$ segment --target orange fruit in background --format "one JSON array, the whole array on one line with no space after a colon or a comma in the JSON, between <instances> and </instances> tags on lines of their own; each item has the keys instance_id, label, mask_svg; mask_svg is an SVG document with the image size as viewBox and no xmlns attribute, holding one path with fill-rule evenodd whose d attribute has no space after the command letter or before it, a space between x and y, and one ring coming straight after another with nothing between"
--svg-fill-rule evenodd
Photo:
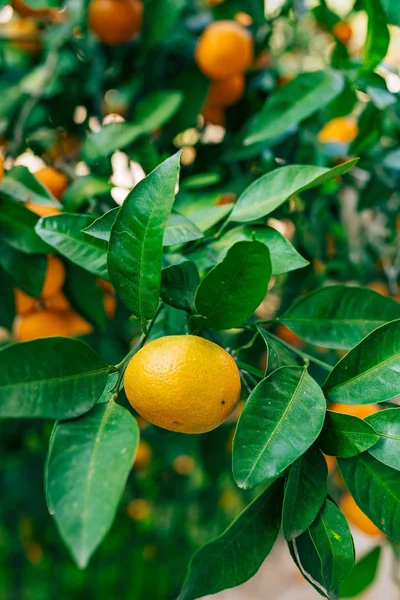
<instances>
[{"instance_id":1,"label":"orange fruit in background","mask_svg":"<svg viewBox=\"0 0 400 600\"><path fill-rule=\"evenodd\" d=\"M3 156L0 155L0 182L3 179L4 175L4 160Z\"/></svg>"},{"instance_id":2,"label":"orange fruit in background","mask_svg":"<svg viewBox=\"0 0 400 600\"><path fill-rule=\"evenodd\" d=\"M107 45L118 45L130 41L141 30L143 14L143 4L141 0L91 0L88 10L88 22L91 30L101 42Z\"/></svg>"},{"instance_id":3,"label":"orange fruit in background","mask_svg":"<svg viewBox=\"0 0 400 600\"><path fill-rule=\"evenodd\" d=\"M359 507L350 493L346 492L342 498L339 505L342 512L349 522L367 535L370 536L382 536L383 534L379 529Z\"/></svg>"},{"instance_id":4,"label":"orange fruit in background","mask_svg":"<svg viewBox=\"0 0 400 600\"><path fill-rule=\"evenodd\" d=\"M53 194L53 196L59 200L61 199L68 186L68 180L66 176L62 173L51 167L46 166L42 168L34 173L35 178L45 187Z\"/></svg>"},{"instance_id":5,"label":"orange fruit in background","mask_svg":"<svg viewBox=\"0 0 400 600\"><path fill-rule=\"evenodd\" d=\"M224 192L226 193L219 194L215 202L215 206L219 206L232 204L236 201L237 197L237 194L230 192Z\"/></svg>"},{"instance_id":6,"label":"orange fruit in background","mask_svg":"<svg viewBox=\"0 0 400 600\"><path fill-rule=\"evenodd\" d=\"M55 161L63 157L69 157L73 154L78 152L82 144L81 138L75 135L66 134L62 134L54 143L46 152L49 158L53 161Z\"/></svg>"},{"instance_id":7,"label":"orange fruit in background","mask_svg":"<svg viewBox=\"0 0 400 600\"><path fill-rule=\"evenodd\" d=\"M39 216L42 217L52 216L53 215L60 214L61 211L57 208L53 206L28 202L24 204L26 208L27 208Z\"/></svg>"},{"instance_id":8,"label":"orange fruit in background","mask_svg":"<svg viewBox=\"0 0 400 600\"><path fill-rule=\"evenodd\" d=\"M324 454L324 457L326 461L329 475L333 473L336 469L336 461L335 457L328 455Z\"/></svg>"},{"instance_id":9,"label":"orange fruit in background","mask_svg":"<svg viewBox=\"0 0 400 600\"><path fill-rule=\"evenodd\" d=\"M340 21L333 26L332 32L336 38L340 40L344 45L347 45L351 38L353 33L352 29L350 25L347 21Z\"/></svg>"},{"instance_id":10,"label":"orange fruit in background","mask_svg":"<svg viewBox=\"0 0 400 600\"><path fill-rule=\"evenodd\" d=\"M111 294L114 293L114 288L111 283L99 277L97 279L97 283L101 290L103 291Z\"/></svg>"},{"instance_id":11,"label":"orange fruit in background","mask_svg":"<svg viewBox=\"0 0 400 600\"><path fill-rule=\"evenodd\" d=\"M77 337L89 334L94 330L93 326L80 315L74 311L68 311L63 313L65 321L68 331L68 335L72 337Z\"/></svg>"},{"instance_id":12,"label":"orange fruit in background","mask_svg":"<svg viewBox=\"0 0 400 600\"><path fill-rule=\"evenodd\" d=\"M139 469L144 468L148 466L151 460L152 456L152 450L148 443L144 440L140 440L138 445L134 459L133 466Z\"/></svg>"},{"instance_id":13,"label":"orange fruit in background","mask_svg":"<svg viewBox=\"0 0 400 600\"><path fill-rule=\"evenodd\" d=\"M149 503L143 499L134 499L129 502L127 508L127 513L129 517L133 520L140 521L147 519L149 517L151 512Z\"/></svg>"},{"instance_id":14,"label":"orange fruit in background","mask_svg":"<svg viewBox=\"0 0 400 600\"><path fill-rule=\"evenodd\" d=\"M22 17L27 17L46 18L52 21L57 22L61 22L64 18L63 12L59 9L54 7L34 8L25 3L24 0L12 0L12 6L15 12Z\"/></svg>"},{"instance_id":15,"label":"orange fruit in background","mask_svg":"<svg viewBox=\"0 0 400 600\"><path fill-rule=\"evenodd\" d=\"M282 324L278 324L275 329L275 335L285 342L297 348L301 348L304 347L305 343L303 340L287 327Z\"/></svg>"},{"instance_id":16,"label":"orange fruit in background","mask_svg":"<svg viewBox=\"0 0 400 600\"><path fill-rule=\"evenodd\" d=\"M158 338L146 345L133 356L126 369L124 385L127 398L135 410L148 421L163 428L184 433L202 433L218 427L234 411L240 396L241 385L239 371L235 362L228 352L216 344L195 335L175 335Z\"/></svg>"},{"instance_id":17,"label":"orange fruit in background","mask_svg":"<svg viewBox=\"0 0 400 600\"><path fill-rule=\"evenodd\" d=\"M224 79L217 79L212 81L209 90L207 98L207 103L211 105L218 105L224 107L228 107L233 105L239 101L243 96L245 88L245 79L243 73L238 73Z\"/></svg>"},{"instance_id":18,"label":"orange fruit in background","mask_svg":"<svg viewBox=\"0 0 400 600\"><path fill-rule=\"evenodd\" d=\"M187 455L179 455L174 459L173 464L173 470L180 475L186 475L190 474L193 470L195 466L195 461L191 456Z\"/></svg>"},{"instance_id":19,"label":"orange fruit in background","mask_svg":"<svg viewBox=\"0 0 400 600\"><path fill-rule=\"evenodd\" d=\"M19 316L30 312L35 309L37 302L35 298L30 296L21 290L17 288L14 290L15 304L16 312Z\"/></svg>"},{"instance_id":20,"label":"orange fruit in background","mask_svg":"<svg viewBox=\"0 0 400 600\"><path fill-rule=\"evenodd\" d=\"M340 117L330 120L323 126L318 135L318 140L324 144L335 143L344 144L348 144L356 138L358 134L358 128L357 121L352 117L348 116L346 117Z\"/></svg>"},{"instance_id":21,"label":"orange fruit in background","mask_svg":"<svg viewBox=\"0 0 400 600\"><path fill-rule=\"evenodd\" d=\"M205 104L202 109L201 113L203 117L206 124L211 124L220 126L225 128L225 112L223 108L218 105L211 105Z\"/></svg>"},{"instance_id":22,"label":"orange fruit in background","mask_svg":"<svg viewBox=\"0 0 400 600\"><path fill-rule=\"evenodd\" d=\"M334 412L351 415L363 419L379 411L379 404L355 405L350 405L339 403L334 402L328 405L328 409Z\"/></svg>"},{"instance_id":23,"label":"orange fruit in background","mask_svg":"<svg viewBox=\"0 0 400 600\"><path fill-rule=\"evenodd\" d=\"M384 296L390 296L390 291L388 286L385 282L377 280L369 283L368 283L366 287Z\"/></svg>"},{"instance_id":24,"label":"orange fruit in background","mask_svg":"<svg viewBox=\"0 0 400 600\"><path fill-rule=\"evenodd\" d=\"M56 336L69 336L69 329L64 314L50 311L51 310L44 310L36 311L19 317L15 320L14 331L16 338L20 341L27 341L35 339Z\"/></svg>"},{"instance_id":25,"label":"orange fruit in background","mask_svg":"<svg viewBox=\"0 0 400 600\"><path fill-rule=\"evenodd\" d=\"M41 296L46 300L50 298L60 291L65 281L66 275L64 266L61 260L53 255L48 255L48 263L44 283L42 289Z\"/></svg>"},{"instance_id":26,"label":"orange fruit in background","mask_svg":"<svg viewBox=\"0 0 400 600\"><path fill-rule=\"evenodd\" d=\"M103 299L105 311L107 316L109 319L113 319L115 315L116 307L116 299L114 295L109 294L105 294Z\"/></svg>"},{"instance_id":27,"label":"orange fruit in background","mask_svg":"<svg viewBox=\"0 0 400 600\"><path fill-rule=\"evenodd\" d=\"M3 25L5 32L10 40L16 39L12 43L13 47L27 54L34 55L41 50L42 45L38 37L38 28L35 20L27 18L17 18L10 21Z\"/></svg>"},{"instance_id":28,"label":"orange fruit in background","mask_svg":"<svg viewBox=\"0 0 400 600\"><path fill-rule=\"evenodd\" d=\"M65 296L62 291L59 291L52 296L51 296L46 299L46 307L52 310L61 311L66 311L70 309L70 305L69 302Z\"/></svg>"},{"instance_id":29,"label":"orange fruit in background","mask_svg":"<svg viewBox=\"0 0 400 600\"><path fill-rule=\"evenodd\" d=\"M243 26L232 20L223 20L213 22L205 28L198 41L195 51L195 60L198 67L202 73L211 79L223 79L239 73L243 73L251 67L254 58L253 49L253 40L251 35Z\"/></svg>"}]
</instances>

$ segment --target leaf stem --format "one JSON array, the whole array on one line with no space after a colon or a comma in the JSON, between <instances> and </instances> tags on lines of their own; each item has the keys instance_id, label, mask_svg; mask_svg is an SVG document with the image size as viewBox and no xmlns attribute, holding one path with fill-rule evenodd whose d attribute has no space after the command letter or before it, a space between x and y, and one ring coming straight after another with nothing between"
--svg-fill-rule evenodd
<instances>
[{"instance_id":1,"label":"leaf stem","mask_svg":"<svg viewBox=\"0 0 400 600\"><path fill-rule=\"evenodd\" d=\"M295 348L268 331L268 335L283 345L288 349L302 358L308 366L308 362L312 362L315 364L328 371L331 371L334 367L320 360L315 357Z\"/></svg>"}]
</instances>

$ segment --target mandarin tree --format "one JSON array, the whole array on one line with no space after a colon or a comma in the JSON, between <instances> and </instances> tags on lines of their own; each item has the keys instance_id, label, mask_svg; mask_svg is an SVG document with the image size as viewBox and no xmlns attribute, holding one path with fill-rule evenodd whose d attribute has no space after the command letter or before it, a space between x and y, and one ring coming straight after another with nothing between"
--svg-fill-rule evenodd
<instances>
[{"instance_id":1,"label":"mandarin tree","mask_svg":"<svg viewBox=\"0 0 400 600\"><path fill-rule=\"evenodd\" d=\"M309 597L355 597L373 584L383 551L398 565L400 537L400 291L399 141L400 137L399 14L396 0L319 1L143 0L0 0L0 275L0 451L0 549L0 595L7 600L22 598L194 600L245 583L240 597L286 598L291 579L277 562L265 560L272 549L310 584ZM268 592L248 580L262 567L269 579Z\"/></svg>"}]
</instances>

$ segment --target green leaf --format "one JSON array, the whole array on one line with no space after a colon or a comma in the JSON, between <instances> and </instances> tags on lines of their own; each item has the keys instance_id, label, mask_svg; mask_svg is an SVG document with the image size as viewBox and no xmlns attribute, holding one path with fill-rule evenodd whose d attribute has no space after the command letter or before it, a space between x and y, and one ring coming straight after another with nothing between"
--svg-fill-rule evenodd
<instances>
[{"instance_id":1,"label":"green leaf","mask_svg":"<svg viewBox=\"0 0 400 600\"><path fill-rule=\"evenodd\" d=\"M391 299L366 288L340 285L333 285L320 288L302 297L289 308L281 317L281 321L303 339L315 345L336 349L348 349L355 345L375 329L387 322L400 318L400 304Z\"/></svg>"},{"instance_id":2,"label":"green leaf","mask_svg":"<svg viewBox=\"0 0 400 600\"><path fill-rule=\"evenodd\" d=\"M339 590L339 598L352 598L357 596L363 592L374 582L377 572L381 554L381 547L377 546L361 558L355 565L351 572L341 584Z\"/></svg>"},{"instance_id":3,"label":"green leaf","mask_svg":"<svg viewBox=\"0 0 400 600\"><path fill-rule=\"evenodd\" d=\"M251 488L267 480L277 477L309 448L317 438L322 428L326 409L326 403L322 391L318 385L302 367L282 367L272 373L255 387L247 401L238 422L233 444L233 473L238 486L244 488Z\"/></svg>"},{"instance_id":4,"label":"green leaf","mask_svg":"<svg viewBox=\"0 0 400 600\"><path fill-rule=\"evenodd\" d=\"M94 197L106 194L114 187L107 180L93 175L80 176L69 186L62 199L63 205L66 211L73 212L77 212L88 201Z\"/></svg>"},{"instance_id":5,"label":"green leaf","mask_svg":"<svg viewBox=\"0 0 400 600\"><path fill-rule=\"evenodd\" d=\"M328 376L324 386L329 400L347 404L366 404L387 401L400 393L400 319L379 327L366 337L340 360Z\"/></svg>"},{"instance_id":6,"label":"green leaf","mask_svg":"<svg viewBox=\"0 0 400 600\"><path fill-rule=\"evenodd\" d=\"M232 209L232 205L222 205L220 206L214 206L203 208L196 209L192 211L187 215L191 222L195 224L203 233L207 231L216 225L221 221L229 214Z\"/></svg>"},{"instance_id":7,"label":"green leaf","mask_svg":"<svg viewBox=\"0 0 400 600\"><path fill-rule=\"evenodd\" d=\"M64 338L46 338L10 345L0 350L0 417L27 418L37 417L59 419L75 418L87 412L96 402L105 387L109 370L109 366L86 344L79 340Z\"/></svg>"},{"instance_id":8,"label":"green leaf","mask_svg":"<svg viewBox=\"0 0 400 600\"><path fill-rule=\"evenodd\" d=\"M113 401L109 401L98 405L81 418L57 423L51 437L46 470L47 497L50 512L54 517L63 539L80 568L85 568L92 554L109 530L115 517L119 502L132 466L139 438L139 429L133 416L124 408Z\"/></svg>"},{"instance_id":9,"label":"green leaf","mask_svg":"<svg viewBox=\"0 0 400 600\"><path fill-rule=\"evenodd\" d=\"M271 372L283 366L298 366L298 363L293 353L286 348L279 340L271 337L268 333L259 326L256 326L265 343L267 350L267 356L266 373Z\"/></svg>"},{"instance_id":10,"label":"green leaf","mask_svg":"<svg viewBox=\"0 0 400 600\"><path fill-rule=\"evenodd\" d=\"M289 541L304 533L313 522L317 516L325 501L327 494L327 479L328 473L326 460L318 449L311 447L306 453L295 461L291 467L287 479L283 506L282 523L282 528L285 539Z\"/></svg>"},{"instance_id":11,"label":"green leaf","mask_svg":"<svg viewBox=\"0 0 400 600\"><path fill-rule=\"evenodd\" d=\"M171 213L168 219L163 238L163 246L169 246L187 243L202 238L204 234L186 217L178 213ZM118 207L112 209L94 221L87 227L83 231L88 234L108 242L111 234L111 229L114 223L120 208Z\"/></svg>"},{"instance_id":12,"label":"green leaf","mask_svg":"<svg viewBox=\"0 0 400 600\"><path fill-rule=\"evenodd\" d=\"M53 248L72 262L94 274L108 280L107 261L107 244L103 241L89 236L82 232L83 228L87 227L92 220L92 217L88 215L67 213L41 218L36 225L36 231L41 238L45 241Z\"/></svg>"},{"instance_id":13,"label":"green leaf","mask_svg":"<svg viewBox=\"0 0 400 600\"><path fill-rule=\"evenodd\" d=\"M368 451L351 458L338 460L339 469L346 486L360 508L381 531L398 542L400 541L400 480L398 471L383 464L370 455Z\"/></svg>"},{"instance_id":14,"label":"green leaf","mask_svg":"<svg viewBox=\"0 0 400 600\"><path fill-rule=\"evenodd\" d=\"M28 254L48 253L49 248L35 232L35 226L38 220L38 216L28 209L21 203L15 202L4 195L0 193L0 239L8 244L18 251Z\"/></svg>"},{"instance_id":15,"label":"green leaf","mask_svg":"<svg viewBox=\"0 0 400 600\"><path fill-rule=\"evenodd\" d=\"M103 293L97 283L96 277L92 274L72 263L67 266L67 278L64 287L65 293L73 308L88 321L96 327L101 329L105 327L107 316L105 310Z\"/></svg>"},{"instance_id":16,"label":"green leaf","mask_svg":"<svg viewBox=\"0 0 400 600\"><path fill-rule=\"evenodd\" d=\"M60 203L56 201L48 189L44 187L28 169L27 167L21 166L16 166L9 170L0 183L0 190L13 198L22 202L31 202L38 204L60 207Z\"/></svg>"},{"instance_id":17,"label":"green leaf","mask_svg":"<svg viewBox=\"0 0 400 600\"><path fill-rule=\"evenodd\" d=\"M271 274L271 269L268 248L258 241L244 242L237 243L230 248L223 261L212 269L203 279L198 286L195 297L195 305L198 314L207 318L207 326L219 329L228 329L239 325L251 317L266 295Z\"/></svg>"},{"instance_id":18,"label":"green leaf","mask_svg":"<svg viewBox=\"0 0 400 600\"><path fill-rule=\"evenodd\" d=\"M183 94L179 91L157 91L146 97L138 107L135 116L135 121L144 132L149 133L161 127L171 119L174 114L178 111L183 101Z\"/></svg>"},{"instance_id":19,"label":"green leaf","mask_svg":"<svg viewBox=\"0 0 400 600\"><path fill-rule=\"evenodd\" d=\"M319 582L321 578L321 562L308 530L291 542L288 542L288 547L291 555L296 565L307 582L321 595L328 598L328 593ZM333 595L332 600L337 600Z\"/></svg>"},{"instance_id":20,"label":"green leaf","mask_svg":"<svg viewBox=\"0 0 400 600\"><path fill-rule=\"evenodd\" d=\"M381 0L381 4L387 15L388 22L394 25L400 26L400 13L398 9L398 4L397 0Z\"/></svg>"},{"instance_id":21,"label":"green leaf","mask_svg":"<svg viewBox=\"0 0 400 600\"><path fill-rule=\"evenodd\" d=\"M214 258L213 262L219 262L224 258L227 252L233 245L239 241L251 241L254 239L265 244L270 252L271 266L273 275L277 275L289 272L306 266L310 263L302 257L287 239L282 236L278 231L271 227L260 225L252 226L240 226L231 230L208 247L208 254Z\"/></svg>"},{"instance_id":22,"label":"green leaf","mask_svg":"<svg viewBox=\"0 0 400 600\"><path fill-rule=\"evenodd\" d=\"M193 222L183 215L176 213L171 213L168 219L167 225L164 232L163 242L163 246L171 246L179 244L184 244L204 237L202 232Z\"/></svg>"},{"instance_id":23,"label":"green leaf","mask_svg":"<svg viewBox=\"0 0 400 600\"><path fill-rule=\"evenodd\" d=\"M303 536L292 542L294 551L302 572L305 576L309 575L316 582L322 586L322 591L328 596L330 591L334 591L349 574L354 566L354 545L348 524L344 516L336 505L331 500L326 500L325 505L305 535L306 545L303 544ZM309 545L310 539L315 549L315 553L311 558L305 551Z\"/></svg>"},{"instance_id":24,"label":"green leaf","mask_svg":"<svg viewBox=\"0 0 400 600\"><path fill-rule=\"evenodd\" d=\"M256 573L275 543L280 527L283 484L281 480L274 483L254 500L221 535L204 545L193 557L189 566L189 571L178 600L194 600L209 594L214 594L222 590L236 586L246 581Z\"/></svg>"},{"instance_id":25,"label":"green leaf","mask_svg":"<svg viewBox=\"0 0 400 600\"><path fill-rule=\"evenodd\" d=\"M190 313L195 313L194 299L196 290L200 280L197 268L194 262L186 261L176 265L172 265L162 270L162 279L161 298L168 304L178 309L184 310Z\"/></svg>"},{"instance_id":26,"label":"green leaf","mask_svg":"<svg viewBox=\"0 0 400 600\"><path fill-rule=\"evenodd\" d=\"M364 49L364 60L362 66L363 70L372 71L378 66L385 57L387 53L390 41L390 34L387 23L387 17L382 6L381 0L365 0L365 6L368 17L368 26L366 39Z\"/></svg>"},{"instance_id":27,"label":"green leaf","mask_svg":"<svg viewBox=\"0 0 400 600\"><path fill-rule=\"evenodd\" d=\"M365 451L379 441L379 436L370 425L363 420L354 416L327 410L324 425L318 442L319 446L324 453L333 456L348 458Z\"/></svg>"},{"instance_id":28,"label":"green leaf","mask_svg":"<svg viewBox=\"0 0 400 600\"><path fill-rule=\"evenodd\" d=\"M151 46L169 39L169 35L176 24L182 11L186 5L185 0L148 0L144 14L143 31L143 43Z\"/></svg>"},{"instance_id":29,"label":"green leaf","mask_svg":"<svg viewBox=\"0 0 400 600\"><path fill-rule=\"evenodd\" d=\"M203 188L211 186L218 184L221 180L221 174L218 172L207 172L203 173L198 173L194 175L187 177L183 180L181 184L181 188L185 190L190 189L194 189Z\"/></svg>"},{"instance_id":30,"label":"green leaf","mask_svg":"<svg viewBox=\"0 0 400 600\"><path fill-rule=\"evenodd\" d=\"M371 448L369 449L369 453L382 463L397 470L400 470L400 410L396 408L380 411L366 418L367 423L374 428L380 437L379 441Z\"/></svg>"},{"instance_id":31,"label":"green leaf","mask_svg":"<svg viewBox=\"0 0 400 600\"><path fill-rule=\"evenodd\" d=\"M248 145L262 141L271 141L285 134L288 130L324 107L342 92L344 85L344 78L342 73L329 69L322 71L302 73L283 87L277 90L268 98L261 111L253 119L247 132L244 144Z\"/></svg>"},{"instance_id":32,"label":"green leaf","mask_svg":"<svg viewBox=\"0 0 400 600\"><path fill-rule=\"evenodd\" d=\"M267 215L293 196L311 188L316 187L349 171L356 163L358 159L353 159L331 169L304 165L287 165L269 172L252 183L238 198L229 217L229 221L242 222L247 222L259 219Z\"/></svg>"},{"instance_id":33,"label":"green leaf","mask_svg":"<svg viewBox=\"0 0 400 600\"><path fill-rule=\"evenodd\" d=\"M47 268L47 256L43 254L33 254L27 255L14 249L6 244L0 242L0 264L12 279L15 285L31 296L35 297L39 296L42 290Z\"/></svg>"},{"instance_id":34,"label":"green leaf","mask_svg":"<svg viewBox=\"0 0 400 600\"><path fill-rule=\"evenodd\" d=\"M144 179L138 183L126 199L119 212L112 228L109 245L108 262L110 277L117 293L125 304L143 324L154 316L158 306L161 281L162 250L164 231L175 197L175 190L179 175L180 165L180 153L177 153L162 163Z\"/></svg>"},{"instance_id":35,"label":"green leaf","mask_svg":"<svg viewBox=\"0 0 400 600\"><path fill-rule=\"evenodd\" d=\"M11 331L15 315L15 303L12 282L7 272L5 272L0 266L0 327L3 327L10 331ZM1 254L1 247L0 252Z\"/></svg>"}]
</instances>

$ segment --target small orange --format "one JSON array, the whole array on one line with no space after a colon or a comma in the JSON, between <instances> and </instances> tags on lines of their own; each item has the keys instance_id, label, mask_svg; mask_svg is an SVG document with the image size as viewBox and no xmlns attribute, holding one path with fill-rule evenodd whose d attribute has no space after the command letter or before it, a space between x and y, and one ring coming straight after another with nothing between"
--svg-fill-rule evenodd
<instances>
[{"instance_id":1,"label":"small orange","mask_svg":"<svg viewBox=\"0 0 400 600\"><path fill-rule=\"evenodd\" d=\"M233 105L241 99L244 93L245 87L245 79L242 73L237 73L225 79L216 79L211 82L207 99L207 103L211 105L218 105L224 107L228 107Z\"/></svg>"},{"instance_id":2,"label":"small orange","mask_svg":"<svg viewBox=\"0 0 400 600\"><path fill-rule=\"evenodd\" d=\"M201 113L203 117L206 124L211 124L220 126L225 128L225 111L221 106L217 105L213 105L205 104L202 109Z\"/></svg>"},{"instance_id":3,"label":"small orange","mask_svg":"<svg viewBox=\"0 0 400 600\"><path fill-rule=\"evenodd\" d=\"M140 440L138 445L134 459L133 466L138 469L142 469L148 466L151 460L152 456L152 450L149 444L145 440Z\"/></svg>"},{"instance_id":4,"label":"small orange","mask_svg":"<svg viewBox=\"0 0 400 600\"><path fill-rule=\"evenodd\" d=\"M89 334L94 330L93 326L80 315L73 311L67 311L63 313L68 331L68 335L72 337L77 337Z\"/></svg>"},{"instance_id":5,"label":"small orange","mask_svg":"<svg viewBox=\"0 0 400 600\"><path fill-rule=\"evenodd\" d=\"M332 402L328 407L328 409L334 412L351 415L363 419L379 411L379 405L375 404L357 405L349 405L340 403Z\"/></svg>"},{"instance_id":6,"label":"small orange","mask_svg":"<svg viewBox=\"0 0 400 600\"><path fill-rule=\"evenodd\" d=\"M324 144L336 143L341 144L349 144L358 136L358 128L357 121L351 116L346 117L339 117L331 120L323 126L318 135L318 140Z\"/></svg>"},{"instance_id":7,"label":"small orange","mask_svg":"<svg viewBox=\"0 0 400 600\"><path fill-rule=\"evenodd\" d=\"M32 202L27 202L24 206L39 216L42 217L52 216L53 215L60 214L60 210L56 207L48 205L34 203Z\"/></svg>"},{"instance_id":8,"label":"small orange","mask_svg":"<svg viewBox=\"0 0 400 600\"><path fill-rule=\"evenodd\" d=\"M142 26L143 8L143 4L141 0L91 0L88 10L88 22L91 30L101 42L107 45L118 45L130 41L134 36L140 32Z\"/></svg>"},{"instance_id":9,"label":"small orange","mask_svg":"<svg viewBox=\"0 0 400 600\"><path fill-rule=\"evenodd\" d=\"M229 77L238 73L243 73L250 68L253 61L253 42L251 34L241 25L232 20L220 20L212 23L205 28L198 41L195 52L195 59L198 67L202 73L211 79L221 79Z\"/></svg>"},{"instance_id":10,"label":"small orange","mask_svg":"<svg viewBox=\"0 0 400 600\"><path fill-rule=\"evenodd\" d=\"M340 21L333 26L332 32L336 38L340 40L344 45L348 44L351 38L353 33L352 29L350 25L347 21Z\"/></svg>"},{"instance_id":11,"label":"small orange","mask_svg":"<svg viewBox=\"0 0 400 600\"><path fill-rule=\"evenodd\" d=\"M99 277L97 279L97 284L100 288L103 291L111 294L114 293L114 288L111 283Z\"/></svg>"},{"instance_id":12,"label":"small orange","mask_svg":"<svg viewBox=\"0 0 400 600\"><path fill-rule=\"evenodd\" d=\"M44 283L41 294L41 297L46 300L49 298L53 297L56 293L60 291L65 281L66 274L64 266L61 260L53 255L49 255L47 269Z\"/></svg>"},{"instance_id":13,"label":"small orange","mask_svg":"<svg viewBox=\"0 0 400 600\"><path fill-rule=\"evenodd\" d=\"M46 166L35 172L34 175L37 180L53 194L53 196L59 200L61 199L68 186L68 180L66 176L62 173L51 167Z\"/></svg>"},{"instance_id":14,"label":"small orange","mask_svg":"<svg viewBox=\"0 0 400 600\"><path fill-rule=\"evenodd\" d=\"M69 302L65 296L62 291L58 291L57 293L51 296L46 299L46 307L51 310L58 311L66 311L70 309L70 305Z\"/></svg>"},{"instance_id":15,"label":"small orange","mask_svg":"<svg viewBox=\"0 0 400 600\"><path fill-rule=\"evenodd\" d=\"M304 347L305 343L303 340L287 327L282 324L278 324L275 329L275 335L285 342L296 348L300 348Z\"/></svg>"},{"instance_id":16,"label":"small orange","mask_svg":"<svg viewBox=\"0 0 400 600\"><path fill-rule=\"evenodd\" d=\"M371 521L359 507L350 493L346 492L340 502L340 508L342 512L349 521L350 523L369 536L382 536L383 534L377 526Z\"/></svg>"},{"instance_id":17,"label":"small orange","mask_svg":"<svg viewBox=\"0 0 400 600\"><path fill-rule=\"evenodd\" d=\"M226 193L219 194L215 202L215 205L218 206L233 204L236 200L237 198L237 194L230 192L224 192Z\"/></svg>"},{"instance_id":18,"label":"small orange","mask_svg":"<svg viewBox=\"0 0 400 600\"><path fill-rule=\"evenodd\" d=\"M375 280L367 284L367 287L372 290L384 296L390 296L390 291L388 285L384 282L379 280Z\"/></svg>"},{"instance_id":19,"label":"small orange","mask_svg":"<svg viewBox=\"0 0 400 600\"><path fill-rule=\"evenodd\" d=\"M36 299L30 296L21 290L17 288L14 290L16 313L19 315L23 315L28 313L35 309L37 303Z\"/></svg>"},{"instance_id":20,"label":"small orange","mask_svg":"<svg viewBox=\"0 0 400 600\"><path fill-rule=\"evenodd\" d=\"M137 521L141 521L145 520L150 516L151 512L149 503L143 499L135 499L130 501L127 507L127 513L130 518Z\"/></svg>"},{"instance_id":21,"label":"small orange","mask_svg":"<svg viewBox=\"0 0 400 600\"><path fill-rule=\"evenodd\" d=\"M174 459L173 464L173 470L180 475L188 475L194 469L195 465L195 461L191 456L187 455L179 455Z\"/></svg>"},{"instance_id":22,"label":"small orange","mask_svg":"<svg viewBox=\"0 0 400 600\"><path fill-rule=\"evenodd\" d=\"M114 295L110 294L105 294L103 299L105 311L107 316L109 319L113 319L115 314L116 308L116 299Z\"/></svg>"},{"instance_id":23,"label":"small orange","mask_svg":"<svg viewBox=\"0 0 400 600\"><path fill-rule=\"evenodd\" d=\"M16 338L20 341L27 341L35 339L56 336L63 336L67 337L70 333L63 313L59 313L46 310L40 310L18 317L15 321L14 331Z\"/></svg>"}]
</instances>

